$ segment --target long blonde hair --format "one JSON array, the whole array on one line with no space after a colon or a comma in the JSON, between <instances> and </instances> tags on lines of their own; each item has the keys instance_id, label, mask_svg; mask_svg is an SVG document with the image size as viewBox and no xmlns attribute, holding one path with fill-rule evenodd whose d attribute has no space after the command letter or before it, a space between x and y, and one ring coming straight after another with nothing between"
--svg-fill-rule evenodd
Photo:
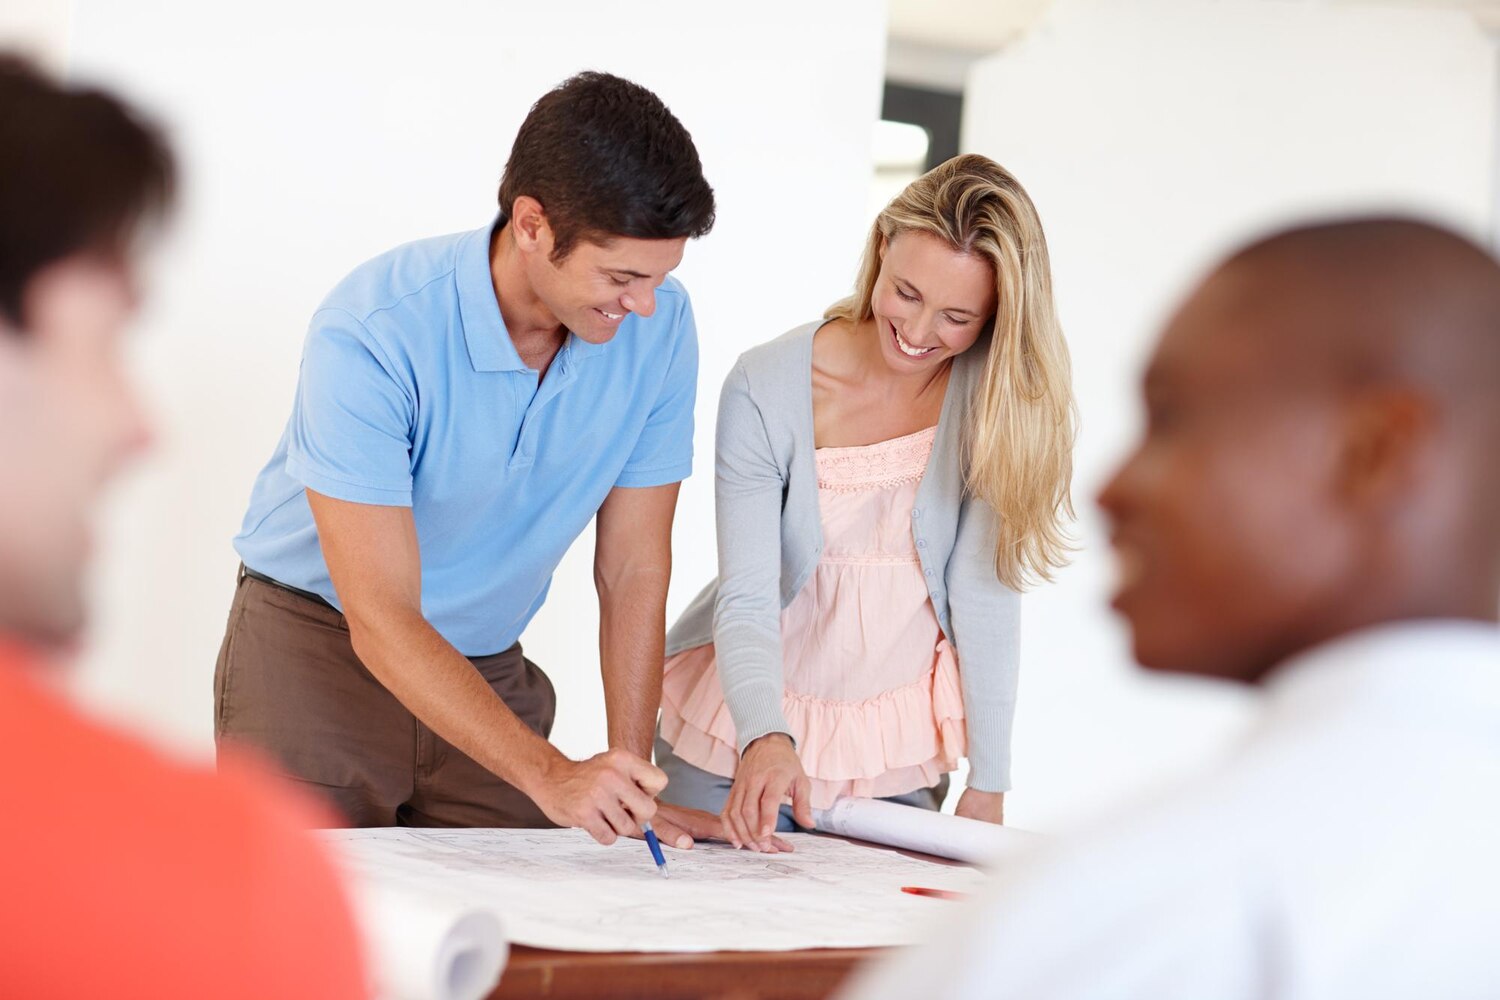
<instances>
[{"instance_id":1,"label":"long blonde hair","mask_svg":"<svg viewBox=\"0 0 1500 1000\"><path fill-rule=\"evenodd\" d=\"M950 159L913 182L878 215L864 251L854 294L829 308L825 318L864 322L873 318L872 304L884 247L901 232L920 231L938 236L960 253L980 255L989 261L997 280L997 309L983 372L963 435L966 489L990 505L999 516L995 566L999 580L1018 591L1034 580L1051 580L1053 570L1065 564L1070 545L1061 521L1074 516L1070 492L1073 447L1077 420L1071 385L1069 352L1056 315L1045 236L1035 207L1020 183L1000 165L981 155L967 154Z\"/></svg>"}]
</instances>

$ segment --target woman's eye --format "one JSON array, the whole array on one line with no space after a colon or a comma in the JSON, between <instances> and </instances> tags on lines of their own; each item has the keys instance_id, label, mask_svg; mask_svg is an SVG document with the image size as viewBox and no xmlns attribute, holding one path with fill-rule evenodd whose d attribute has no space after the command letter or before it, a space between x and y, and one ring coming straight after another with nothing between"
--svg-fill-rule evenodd
<instances>
[{"instance_id":1,"label":"woman's eye","mask_svg":"<svg viewBox=\"0 0 1500 1000\"><path fill-rule=\"evenodd\" d=\"M916 297L908 294L898 287L895 290L899 297L904 300L913 302L917 301Z\"/></svg>"}]
</instances>

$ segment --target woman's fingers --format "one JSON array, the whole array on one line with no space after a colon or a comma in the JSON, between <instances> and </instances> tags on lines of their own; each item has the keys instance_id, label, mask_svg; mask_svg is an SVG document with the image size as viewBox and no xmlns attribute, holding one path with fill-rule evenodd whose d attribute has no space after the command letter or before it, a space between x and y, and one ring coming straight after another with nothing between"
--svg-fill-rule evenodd
<instances>
[{"instance_id":1,"label":"woman's fingers","mask_svg":"<svg viewBox=\"0 0 1500 1000\"><path fill-rule=\"evenodd\" d=\"M732 788L731 793L722 814L727 831L736 848L743 848L750 840L747 826L743 820L743 810L749 784L748 776L737 776Z\"/></svg>"},{"instance_id":2,"label":"woman's fingers","mask_svg":"<svg viewBox=\"0 0 1500 1000\"><path fill-rule=\"evenodd\" d=\"M784 794L782 790L787 786L783 781L763 786L760 798L758 812L755 825L756 839L761 850L765 851L770 848L769 839L775 830L780 807Z\"/></svg>"},{"instance_id":3,"label":"woman's fingers","mask_svg":"<svg viewBox=\"0 0 1500 1000\"><path fill-rule=\"evenodd\" d=\"M793 815L797 824L805 829L811 829L814 825L811 802L811 784L809 778L804 774L798 777L794 783L792 792L793 806Z\"/></svg>"}]
</instances>

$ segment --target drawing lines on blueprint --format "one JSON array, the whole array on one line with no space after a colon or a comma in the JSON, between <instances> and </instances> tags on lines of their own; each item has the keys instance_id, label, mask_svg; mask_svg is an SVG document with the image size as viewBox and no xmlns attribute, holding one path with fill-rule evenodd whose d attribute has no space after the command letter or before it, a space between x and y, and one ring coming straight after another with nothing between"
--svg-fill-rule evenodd
<instances>
[{"instance_id":1,"label":"drawing lines on blueprint","mask_svg":"<svg viewBox=\"0 0 1500 1000\"><path fill-rule=\"evenodd\" d=\"M806 833L787 835L797 849L792 854L762 855L715 843L700 843L690 851L670 851L671 879L660 879L642 842L624 841L602 848L580 830L332 830L326 836L346 862L363 875L411 889L456 894L500 911L512 942L559 949L665 951L760 950L891 945L913 942L940 902L899 892L908 883L964 891L976 889L983 877L972 869L937 865Z\"/></svg>"}]
</instances>

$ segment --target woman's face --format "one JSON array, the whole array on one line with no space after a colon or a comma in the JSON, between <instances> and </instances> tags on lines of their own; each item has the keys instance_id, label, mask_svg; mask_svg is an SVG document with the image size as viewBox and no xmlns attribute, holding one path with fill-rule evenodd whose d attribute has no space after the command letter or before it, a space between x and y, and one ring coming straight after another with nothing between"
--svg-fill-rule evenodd
<instances>
[{"instance_id":1,"label":"woman's face","mask_svg":"<svg viewBox=\"0 0 1500 1000\"><path fill-rule=\"evenodd\" d=\"M881 354L893 371L901 375L931 370L972 347L996 312L996 279L992 268L984 257L957 252L941 238L918 230L899 233L885 245L871 302Z\"/></svg>"}]
</instances>

